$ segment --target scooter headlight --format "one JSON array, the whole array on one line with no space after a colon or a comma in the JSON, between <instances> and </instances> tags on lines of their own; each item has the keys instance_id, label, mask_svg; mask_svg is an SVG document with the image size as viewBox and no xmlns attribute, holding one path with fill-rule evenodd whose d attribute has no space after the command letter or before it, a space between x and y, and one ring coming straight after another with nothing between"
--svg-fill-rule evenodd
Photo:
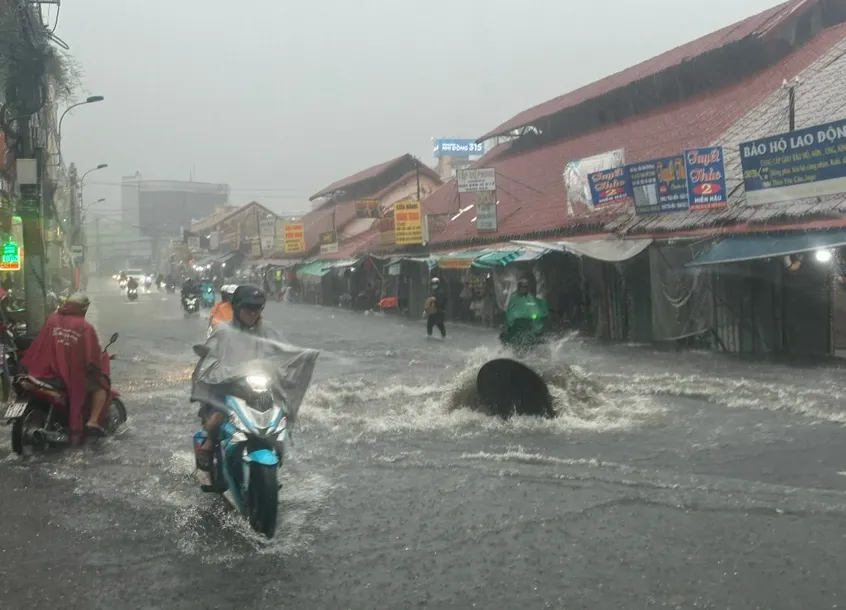
<instances>
[{"instance_id":1,"label":"scooter headlight","mask_svg":"<svg viewBox=\"0 0 846 610\"><path fill-rule=\"evenodd\" d=\"M265 375L251 375L246 377L246 382L247 384L253 392L263 392L267 391L270 383L269 377Z\"/></svg>"}]
</instances>

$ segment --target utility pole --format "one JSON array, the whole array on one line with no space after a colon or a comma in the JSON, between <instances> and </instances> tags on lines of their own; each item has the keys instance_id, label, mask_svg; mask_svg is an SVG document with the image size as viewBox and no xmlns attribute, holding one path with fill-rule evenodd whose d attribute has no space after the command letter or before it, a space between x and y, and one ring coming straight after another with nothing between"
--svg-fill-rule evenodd
<instances>
[{"instance_id":1,"label":"utility pole","mask_svg":"<svg viewBox=\"0 0 846 610\"><path fill-rule=\"evenodd\" d=\"M21 168L21 162L28 163L36 170L25 181L20 171L17 179L20 192L18 212L22 219L23 239L23 264L25 307L25 315L28 334L33 334L40 329L46 318L46 293L43 236L42 232L43 210L41 196L40 181L43 171L43 165L35 154L30 127L30 115L25 115L18 118L18 163Z\"/></svg>"},{"instance_id":2,"label":"utility pole","mask_svg":"<svg viewBox=\"0 0 846 610\"><path fill-rule=\"evenodd\" d=\"M100 217L95 215L95 234L96 238L95 247L95 257L97 272L98 275L103 275L100 271L100 267L101 263L100 258L100 229L99 225L100 221Z\"/></svg>"},{"instance_id":3,"label":"utility pole","mask_svg":"<svg viewBox=\"0 0 846 610\"><path fill-rule=\"evenodd\" d=\"M78 227L78 183L77 172L75 164L71 163L69 167L69 185L70 191L69 214L69 225L68 227L71 250L70 254L71 258L72 280L74 290L79 290L79 271L78 262L75 258L74 250L74 246L78 245L79 232Z\"/></svg>"},{"instance_id":4,"label":"utility pole","mask_svg":"<svg viewBox=\"0 0 846 610\"><path fill-rule=\"evenodd\" d=\"M416 176L417 199L418 203L421 199L420 175L420 164L419 159L415 158Z\"/></svg>"}]
</instances>

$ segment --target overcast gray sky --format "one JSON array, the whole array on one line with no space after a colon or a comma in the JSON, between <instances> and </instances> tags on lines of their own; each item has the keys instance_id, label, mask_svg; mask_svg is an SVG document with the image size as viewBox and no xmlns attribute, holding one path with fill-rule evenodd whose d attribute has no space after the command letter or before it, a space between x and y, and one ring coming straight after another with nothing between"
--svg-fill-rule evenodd
<instances>
[{"instance_id":1,"label":"overcast gray sky","mask_svg":"<svg viewBox=\"0 0 846 610\"><path fill-rule=\"evenodd\" d=\"M312 0L303 3L272 0L88 0L63 3L56 30L83 68L85 93L105 95L106 101L74 110L64 121L63 150L66 161L76 161L81 171L108 162L109 168L89 175L85 201L106 197L108 208L118 207L120 177L139 171L148 179L189 179L229 183L235 204L258 200L281 212L307 209L307 196L335 180L408 151L432 164L431 137L476 137L520 111L777 4L774 0L716 0L684 7L671 0L426 0Z\"/></svg>"}]
</instances>

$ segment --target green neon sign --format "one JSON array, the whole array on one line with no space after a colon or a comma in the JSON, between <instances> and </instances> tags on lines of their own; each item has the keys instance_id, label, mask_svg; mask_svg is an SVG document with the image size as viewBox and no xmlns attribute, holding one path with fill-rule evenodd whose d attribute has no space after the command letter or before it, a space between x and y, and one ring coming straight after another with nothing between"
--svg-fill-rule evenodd
<instances>
[{"instance_id":1,"label":"green neon sign","mask_svg":"<svg viewBox=\"0 0 846 610\"><path fill-rule=\"evenodd\" d=\"M21 266L20 259L20 249L18 245L14 240L10 240L3 245L0 251L0 270L20 270Z\"/></svg>"}]
</instances>

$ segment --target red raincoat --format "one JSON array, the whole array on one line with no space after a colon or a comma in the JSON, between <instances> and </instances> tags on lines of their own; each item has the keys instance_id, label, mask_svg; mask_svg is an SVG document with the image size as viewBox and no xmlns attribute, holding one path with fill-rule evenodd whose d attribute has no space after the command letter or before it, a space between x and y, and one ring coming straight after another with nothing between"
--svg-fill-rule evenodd
<instances>
[{"instance_id":1,"label":"red raincoat","mask_svg":"<svg viewBox=\"0 0 846 610\"><path fill-rule=\"evenodd\" d=\"M26 351L22 363L29 375L39 378L50 379L60 378L67 388L69 402L68 425L71 436L75 443L80 438L84 422L84 411L87 394L87 379L100 379L99 373L101 366L101 347L95 330L92 325L85 320L85 311L77 303L66 303L55 312L49 315L32 344Z\"/></svg>"}]
</instances>

